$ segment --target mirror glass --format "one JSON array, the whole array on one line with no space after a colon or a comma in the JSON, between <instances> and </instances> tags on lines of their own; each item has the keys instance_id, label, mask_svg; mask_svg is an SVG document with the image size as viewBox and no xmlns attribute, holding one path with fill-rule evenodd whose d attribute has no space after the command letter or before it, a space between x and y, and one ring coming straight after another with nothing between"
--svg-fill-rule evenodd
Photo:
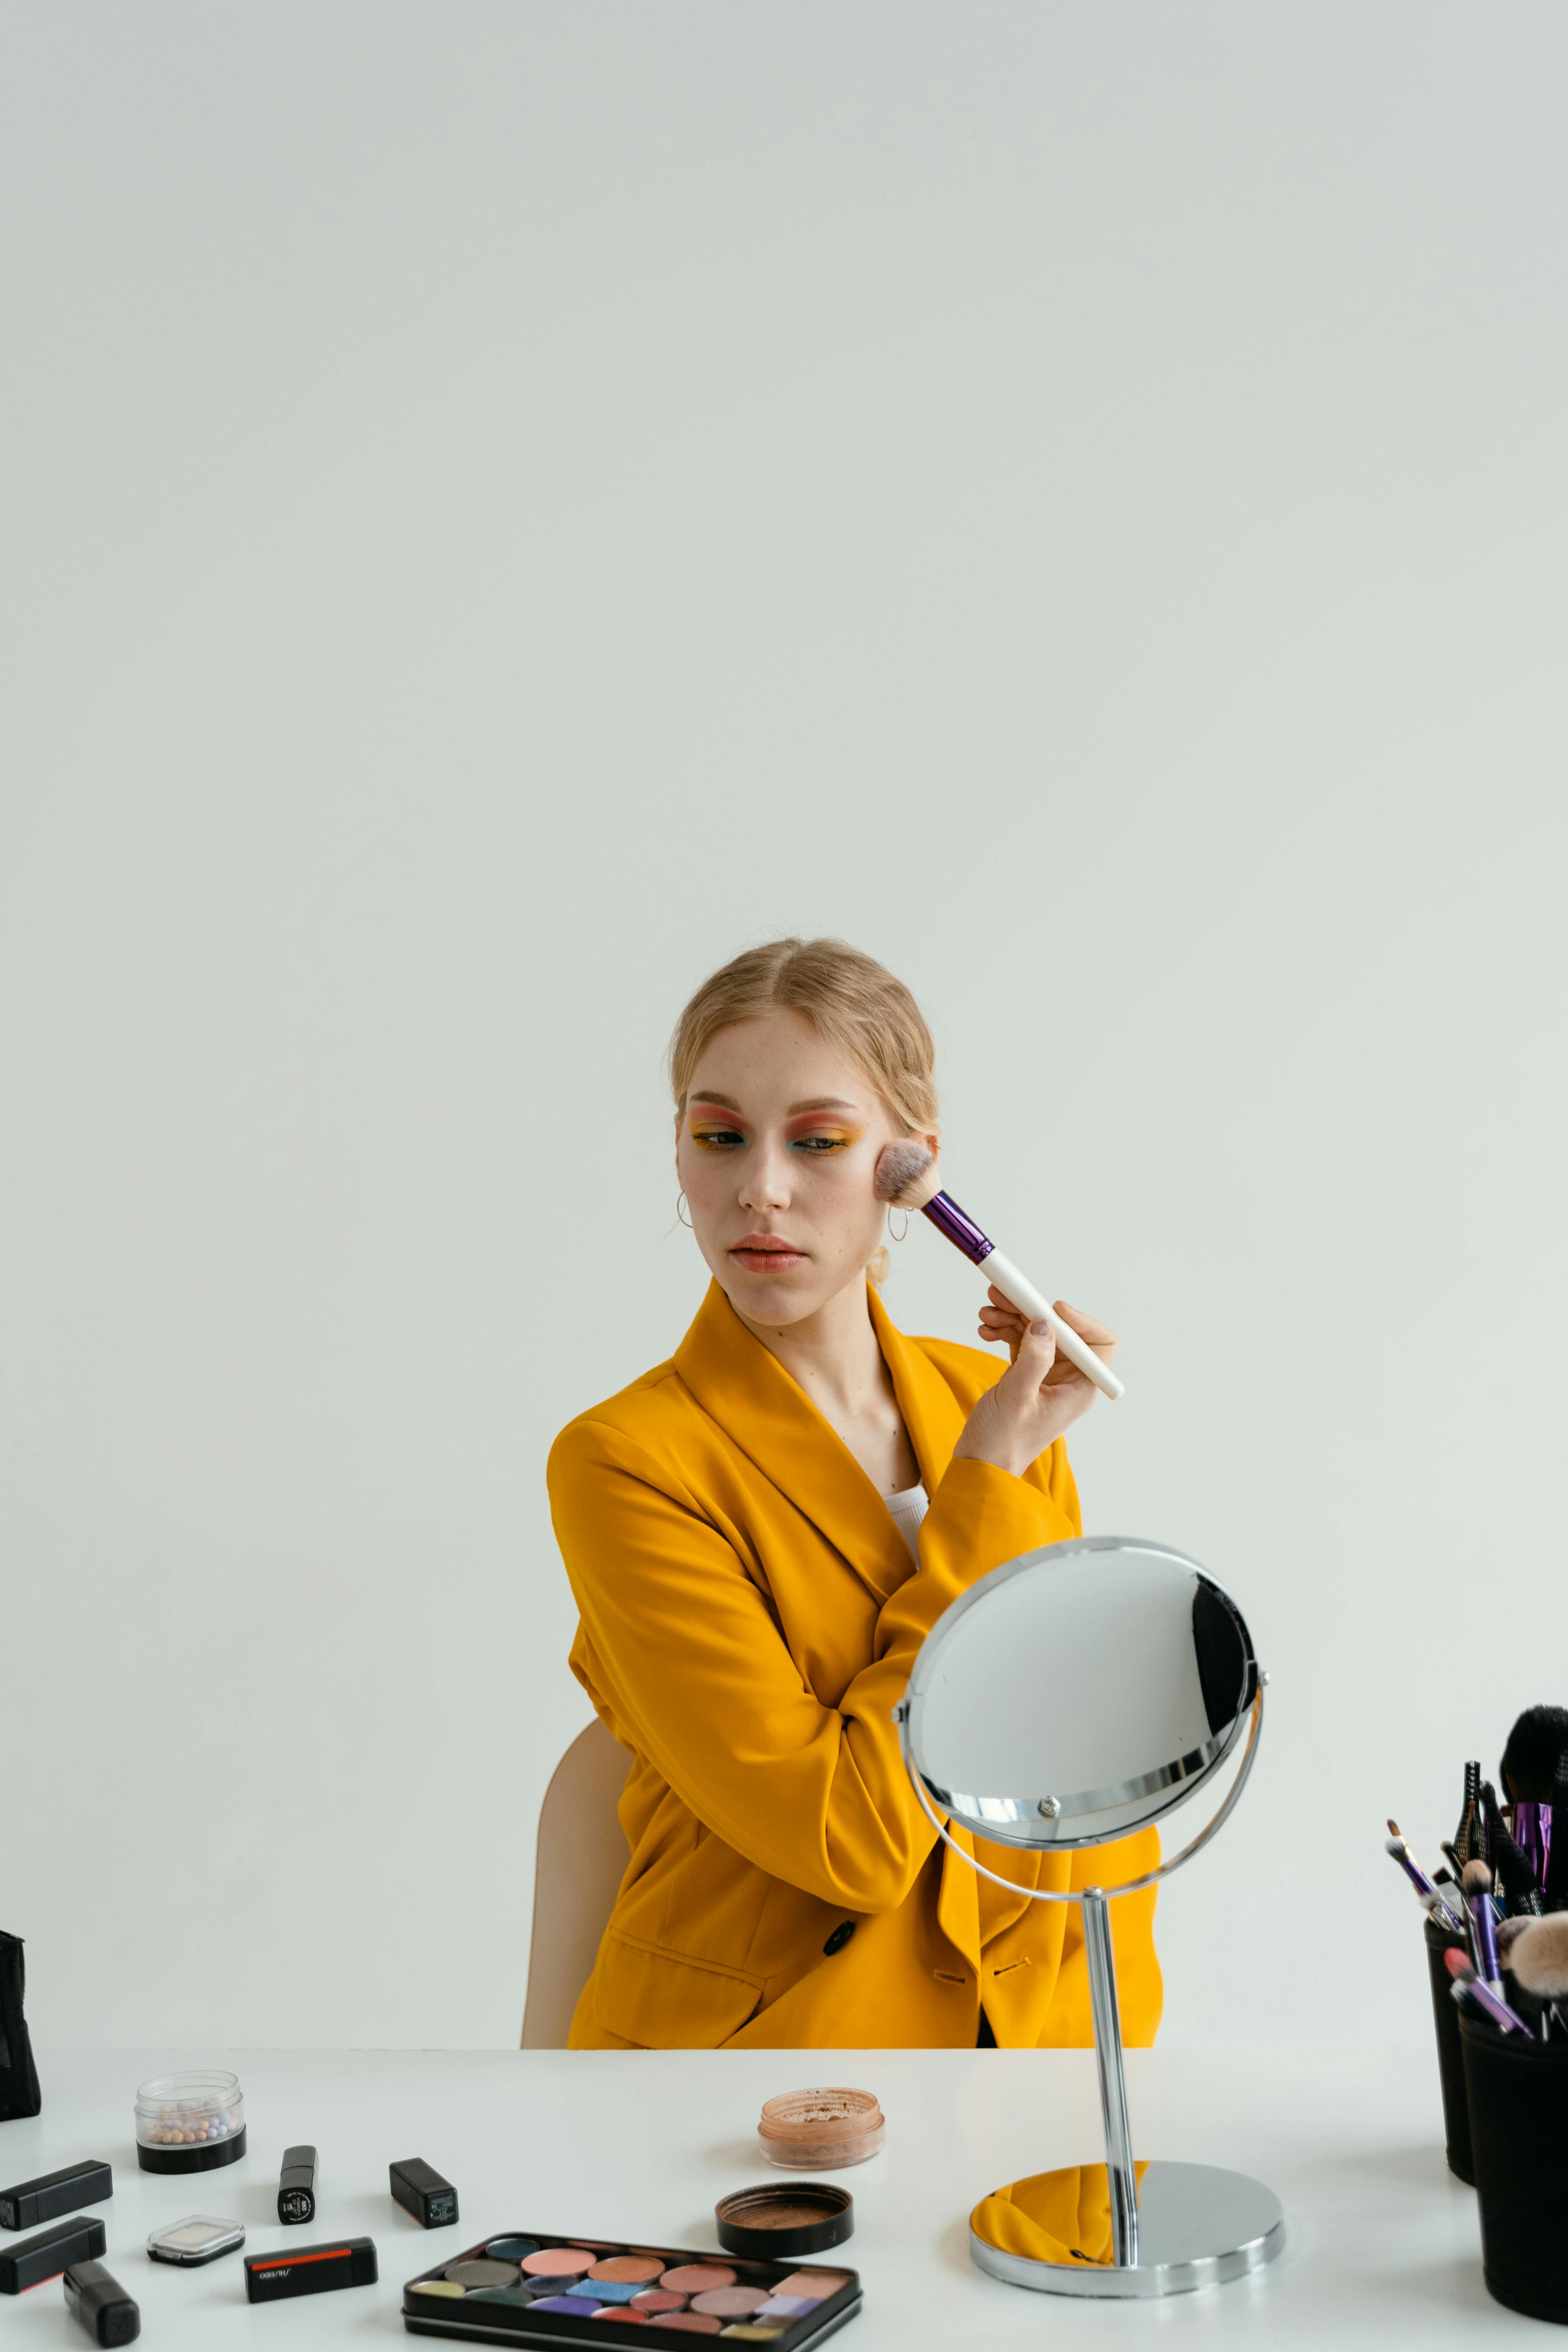
<instances>
[{"instance_id":1,"label":"mirror glass","mask_svg":"<svg viewBox=\"0 0 1568 2352\"><path fill-rule=\"evenodd\" d=\"M1029 1553L987 1574L947 1610L922 1643L909 1686L905 1734L910 1759L939 1808L990 1840L1028 1848L1092 1846L1129 1833L1183 1803L1221 1766L1241 1735L1257 1689L1257 1667L1247 1628L1234 1602L1194 1562L1167 1548L1126 1538L1078 1539Z\"/></svg>"}]
</instances>

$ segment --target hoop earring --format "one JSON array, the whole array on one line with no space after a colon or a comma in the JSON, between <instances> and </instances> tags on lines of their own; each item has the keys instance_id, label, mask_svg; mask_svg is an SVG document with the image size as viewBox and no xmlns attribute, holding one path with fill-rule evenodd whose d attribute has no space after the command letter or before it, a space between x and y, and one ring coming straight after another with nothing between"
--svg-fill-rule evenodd
<instances>
[{"instance_id":1,"label":"hoop earring","mask_svg":"<svg viewBox=\"0 0 1568 2352\"><path fill-rule=\"evenodd\" d=\"M888 1212L887 1230L889 1239L900 1244L906 1238L909 1228L909 1212L903 1209L899 1212L903 1217L903 1225L901 1230L896 1233L892 1230L891 1220L894 1212L891 1206Z\"/></svg>"},{"instance_id":2,"label":"hoop earring","mask_svg":"<svg viewBox=\"0 0 1568 2352\"><path fill-rule=\"evenodd\" d=\"M682 1189L678 1194L676 1213L678 1223L689 1230L694 1230L689 1218L682 1213L685 1203L685 1196Z\"/></svg>"}]
</instances>

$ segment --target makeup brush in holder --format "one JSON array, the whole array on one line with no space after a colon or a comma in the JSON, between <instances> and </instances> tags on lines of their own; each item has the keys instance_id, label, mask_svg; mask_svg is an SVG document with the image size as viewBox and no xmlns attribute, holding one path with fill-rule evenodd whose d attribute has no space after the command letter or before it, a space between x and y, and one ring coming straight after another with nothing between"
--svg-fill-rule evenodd
<instances>
[{"instance_id":1,"label":"makeup brush in holder","mask_svg":"<svg viewBox=\"0 0 1568 2352\"><path fill-rule=\"evenodd\" d=\"M1058 1351L1112 1402L1124 1395L1124 1384L942 1187L934 1153L915 1139L905 1139L884 1145L876 1163L874 1184L877 1196L891 1206L921 1211L941 1233L981 1270L991 1284L1030 1320L1045 1320L1051 1329Z\"/></svg>"}]
</instances>

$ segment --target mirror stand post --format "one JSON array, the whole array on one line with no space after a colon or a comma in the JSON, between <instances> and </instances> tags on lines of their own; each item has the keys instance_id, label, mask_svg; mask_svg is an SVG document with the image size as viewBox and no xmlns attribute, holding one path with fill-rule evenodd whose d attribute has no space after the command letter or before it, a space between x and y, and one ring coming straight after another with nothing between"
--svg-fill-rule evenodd
<instances>
[{"instance_id":1,"label":"mirror stand post","mask_svg":"<svg viewBox=\"0 0 1568 2352\"><path fill-rule=\"evenodd\" d=\"M1136 2265L1139 2259L1138 2206L1108 1897L1102 1888L1091 1887L1083 1894L1081 1913L1097 2059L1110 2197L1113 2262L1117 2266Z\"/></svg>"}]
</instances>

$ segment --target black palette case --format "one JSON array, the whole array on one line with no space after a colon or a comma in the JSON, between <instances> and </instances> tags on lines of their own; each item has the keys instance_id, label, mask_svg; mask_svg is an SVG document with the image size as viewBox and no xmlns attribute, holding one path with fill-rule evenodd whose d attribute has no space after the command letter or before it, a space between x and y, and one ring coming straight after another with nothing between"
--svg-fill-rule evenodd
<instances>
[{"instance_id":1,"label":"black palette case","mask_svg":"<svg viewBox=\"0 0 1568 2352\"><path fill-rule=\"evenodd\" d=\"M737 2337L727 2330L745 2326L741 2341L765 2342L765 2352L806 2352L858 2315L862 2300L859 2274L830 2261L751 2260L710 2249L674 2248L520 2230L497 2231L460 2253L446 2253L440 2263L406 2283L403 2298L404 2325L408 2333L454 2337L468 2341L534 2347L595 2346L603 2352L669 2352L711 2341L721 2352L732 2352ZM652 2314L618 2326L613 2316L595 2317L587 2302L583 2315L525 2308L471 2294L451 2298L423 2295L420 2287L444 2279L455 2264L485 2262L490 2249L524 2239L537 2247L578 2249L595 2261L623 2256L653 2258L670 2269L693 2265L714 2266L733 2273L737 2285L772 2293L787 2280L816 2271L835 2284L812 2311L786 2320L764 2320L728 2322L712 2336L662 2326Z\"/></svg>"}]
</instances>

